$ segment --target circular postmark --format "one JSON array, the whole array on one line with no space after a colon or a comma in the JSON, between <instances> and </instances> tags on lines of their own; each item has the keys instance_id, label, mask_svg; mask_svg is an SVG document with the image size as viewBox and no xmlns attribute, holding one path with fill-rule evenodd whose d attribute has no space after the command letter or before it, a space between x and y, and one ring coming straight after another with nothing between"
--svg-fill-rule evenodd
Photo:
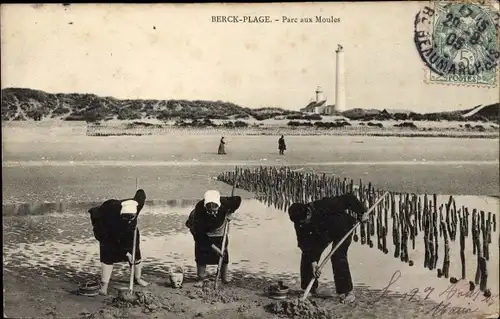
<instances>
[{"instance_id":1,"label":"circular postmark","mask_svg":"<svg viewBox=\"0 0 500 319\"><path fill-rule=\"evenodd\" d=\"M498 42L499 22L500 14L489 7L468 3L458 3L436 2L433 8L427 6L416 15L414 35L414 39L419 55L434 77L451 80L461 77L471 78L465 82L487 83L496 80L496 72L500 54Z\"/></svg>"}]
</instances>

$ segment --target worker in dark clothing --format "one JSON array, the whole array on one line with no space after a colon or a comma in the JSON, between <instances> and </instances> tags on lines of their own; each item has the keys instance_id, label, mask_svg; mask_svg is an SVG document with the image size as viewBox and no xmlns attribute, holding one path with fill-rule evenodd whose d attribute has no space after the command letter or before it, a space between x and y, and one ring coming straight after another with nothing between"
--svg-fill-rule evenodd
<instances>
[{"instance_id":1,"label":"worker in dark clothing","mask_svg":"<svg viewBox=\"0 0 500 319\"><path fill-rule=\"evenodd\" d=\"M286 146L283 134L278 141L278 147L280 156L281 155L283 155L285 150L286 150Z\"/></svg>"},{"instance_id":2,"label":"worker in dark clothing","mask_svg":"<svg viewBox=\"0 0 500 319\"><path fill-rule=\"evenodd\" d=\"M222 256L222 245L225 226L229 219L231 219L232 215L240 206L242 201L240 196L221 197L219 192L215 190L210 190L205 193L204 199L199 201L190 215L186 224L194 238L195 244L195 259L197 266L197 271L198 281L202 282L207 277L206 270L206 265L218 265L220 257ZM229 283L228 272L229 257L228 246L229 237L226 237L225 248L222 266L220 270L221 274L221 278L224 283Z\"/></svg>"},{"instance_id":3,"label":"worker in dark clothing","mask_svg":"<svg viewBox=\"0 0 500 319\"><path fill-rule=\"evenodd\" d=\"M324 250L332 243L332 249L352 228L358 220L363 222L367 221L366 208L353 193L349 193L341 196L320 199L307 204L299 203L292 204L288 209L289 217L294 224L297 237L298 245L302 252L300 271L301 277L301 288L305 290L312 279L316 278L311 291L312 295L317 295L318 281L320 274L317 268L319 260ZM352 240L352 233L332 255L331 260L336 290L340 297L342 303L349 303L354 301L353 286L347 257L348 249ZM351 215L347 210L356 213Z\"/></svg>"},{"instance_id":4,"label":"worker in dark clothing","mask_svg":"<svg viewBox=\"0 0 500 319\"><path fill-rule=\"evenodd\" d=\"M99 294L106 295L114 264L121 262L128 262L130 267L134 267L135 279L136 283L144 287L149 284L141 278L142 271L140 243L140 234L137 228L137 218L145 203L146 197L145 191L139 188L133 198L120 200L112 199L105 201L102 205L90 209L89 211L93 227L94 236L100 242L100 259L102 267L101 276L101 288ZM137 231L135 246L135 260L132 260L133 250L134 245L133 240L135 231Z\"/></svg>"},{"instance_id":5,"label":"worker in dark clothing","mask_svg":"<svg viewBox=\"0 0 500 319\"><path fill-rule=\"evenodd\" d=\"M220 141L219 147L218 150L218 155L226 155L225 147L225 143L224 138L223 136Z\"/></svg>"}]
</instances>

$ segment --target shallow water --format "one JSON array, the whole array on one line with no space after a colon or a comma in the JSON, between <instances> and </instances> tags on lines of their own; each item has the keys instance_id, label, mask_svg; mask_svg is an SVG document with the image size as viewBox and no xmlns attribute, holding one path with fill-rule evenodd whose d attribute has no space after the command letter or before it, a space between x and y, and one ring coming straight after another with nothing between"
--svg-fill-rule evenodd
<instances>
[{"instance_id":1,"label":"shallow water","mask_svg":"<svg viewBox=\"0 0 500 319\"><path fill-rule=\"evenodd\" d=\"M4 181L9 181L3 184L3 203L46 202L78 202L103 201L108 198L125 198L133 195L136 189L136 178L139 178L139 187L144 188L149 199L179 198L192 199L201 198L207 189L218 189L223 193L229 193L232 187L216 180L217 175L226 170L233 171L235 166L108 166L78 165L74 166L46 166L2 167ZM341 179L350 178L356 182L361 179L365 185L370 182L378 188L395 192L473 195L498 195L498 184L499 176L498 165L387 165L329 165L315 166L299 165L290 168L306 172L329 175L333 174ZM237 193L247 198L254 196L238 188Z\"/></svg>"},{"instance_id":2,"label":"shallow water","mask_svg":"<svg viewBox=\"0 0 500 319\"><path fill-rule=\"evenodd\" d=\"M9 269L25 269L28 275L51 276L65 276L69 281L83 273L97 274L99 270L98 243L93 237L90 220L86 211L96 203L77 203L64 206L48 204L4 206L3 213L4 265L8 275ZM293 226L285 213L263 204L256 200L244 200L231 225L229 244L231 269L254 276L279 276L297 284L300 258ZM376 249L376 241L373 249L354 241L349 252L350 266L355 286L365 285L375 289L382 289L388 285L394 273L400 270L401 276L389 289L403 293L419 288L418 295L423 297L433 288L430 298L437 301L450 302L454 305L481 309L490 312L498 309L498 301L491 306L481 301L485 297L467 298L450 293L448 279L438 279L436 273L423 268L423 234L419 233L414 251L409 244L409 256L416 263L412 267L393 257L394 249L392 239L388 238L388 255ZM194 265L194 242L184 223L195 202L191 200L177 201L149 201L140 216L141 246L145 264L144 273L167 274L169 267L182 266L192 273ZM463 206L498 213L499 199L486 197L460 196L455 198L458 207ZM490 246L491 254L488 264L489 276L488 280L489 286L494 295L498 294L498 228ZM450 277L460 277L458 241L451 244L451 259ZM475 278L476 263L468 236L466 243L467 279ZM333 281L329 262L324 268L322 282ZM437 268L442 268L443 246L440 242L440 257ZM126 273L126 266L117 267L116 275ZM441 196L438 202L446 202L448 198ZM465 292L463 284L459 283L458 289Z\"/></svg>"}]
</instances>

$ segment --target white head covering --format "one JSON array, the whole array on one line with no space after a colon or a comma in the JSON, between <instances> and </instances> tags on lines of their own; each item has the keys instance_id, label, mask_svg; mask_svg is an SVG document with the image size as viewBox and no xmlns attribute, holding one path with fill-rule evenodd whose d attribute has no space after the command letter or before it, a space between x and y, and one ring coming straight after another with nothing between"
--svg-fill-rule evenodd
<instances>
[{"instance_id":1,"label":"white head covering","mask_svg":"<svg viewBox=\"0 0 500 319\"><path fill-rule=\"evenodd\" d=\"M218 205L219 207L221 206L220 199L220 193L216 190L209 190L205 192L204 199L204 203L205 207L208 203L214 203Z\"/></svg>"},{"instance_id":2,"label":"white head covering","mask_svg":"<svg viewBox=\"0 0 500 319\"><path fill-rule=\"evenodd\" d=\"M134 200L129 200L122 202L121 206L122 206L120 214L136 214L137 212L137 208L138 204L139 203Z\"/></svg>"}]
</instances>

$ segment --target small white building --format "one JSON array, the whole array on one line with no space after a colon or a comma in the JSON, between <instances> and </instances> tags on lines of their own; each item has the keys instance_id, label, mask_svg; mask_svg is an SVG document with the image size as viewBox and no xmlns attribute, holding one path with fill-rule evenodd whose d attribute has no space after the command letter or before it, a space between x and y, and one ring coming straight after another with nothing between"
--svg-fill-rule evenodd
<instances>
[{"instance_id":1,"label":"small white building","mask_svg":"<svg viewBox=\"0 0 500 319\"><path fill-rule=\"evenodd\" d=\"M323 93L321 89L321 87L317 87L316 92L315 90L316 96L316 97L315 101L311 101L307 106L299 110L302 112L306 113L310 113L324 115L329 115L333 114L335 109L334 105L328 105L327 103L327 99L323 97Z\"/></svg>"}]
</instances>

